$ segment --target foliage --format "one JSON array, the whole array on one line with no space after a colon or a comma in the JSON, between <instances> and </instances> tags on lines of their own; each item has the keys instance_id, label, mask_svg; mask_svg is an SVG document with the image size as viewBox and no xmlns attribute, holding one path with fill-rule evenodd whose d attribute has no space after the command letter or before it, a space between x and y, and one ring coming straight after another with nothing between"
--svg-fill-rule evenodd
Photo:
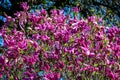
<instances>
[{"instance_id":1,"label":"foliage","mask_svg":"<svg viewBox=\"0 0 120 80\"><path fill-rule=\"evenodd\" d=\"M37 80L41 79L50 80L85 80L106 80L110 79L115 80L119 80L120 78L120 43L120 28L115 27L111 28L104 26L104 23L101 18L93 16L90 16L86 19L78 19L77 16L79 9L75 8L73 8L74 14L74 18L70 18L69 14L68 16L63 15L63 11L56 9L50 11L51 13L52 14L48 15L47 11L43 9L42 10L35 13L28 12L29 8L29 7L26 3L22 3L22 8L23 6L24 11L22 11L15 13L15 17L13 18L10 16L5 16L7 17L7 21L4 25L0 31L1 38L4 45L0 47L2 53L0 57L0 77L2 78L6 78L10 80Z\"/></svg>"},{"instance_id":2,"label":"foliage","mask_svg":"<svg viewBox=\"0 0 120 80\"><path fill-rule=\"evenodd\" d=\"M70 7L71 10L72 8L73 7L78 6L80 9L80 13L78 14L82 17L87 18L89 16L94 15L92 14L102 17L104 19L107 26L111 27L115 25L119 27L120 25L120 1L118 0L24 0L24 1L28 2L28 3L32 9L32 10L36 8L40 9L41 7L45 9L49 12L52 9L56 9L54 8L61 9L68 9L68 10L64 11L69 14L69 11L68 13ZM8 15L13 16L14 13L18 11L22 10L19 6L20 4L23 0L10 0L12 5L11 7L12 8L8 10L8 9L2 7L1 10L3 16L3 12L6 12ZM9 0L6 0L7 1L9 2ZM6 1L4 0L2 0L4 1Z\"/></svg>"}]
</instances>

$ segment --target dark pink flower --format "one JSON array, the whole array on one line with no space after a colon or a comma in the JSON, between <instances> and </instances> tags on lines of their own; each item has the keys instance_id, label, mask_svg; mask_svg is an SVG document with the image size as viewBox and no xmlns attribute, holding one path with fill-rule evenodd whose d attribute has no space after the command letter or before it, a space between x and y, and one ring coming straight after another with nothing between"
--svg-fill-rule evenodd
<instances>
[{"instance_id":1,"label":"dark pink flower","mask_svg":"<svg viewBox=\"0 0 120 80\"><path fill-rule=\"evenodd\" d=\"M38 60L38 56L36 55L32 55L30 56L24 56L23 59L26 64L30 66L34 65Z\"/></svg>"},{"instance_id":2,"label":"dark pink flower","mask_svg":"<svg viewBox=\"0 0 120 80\"><path fill-rule=\"evenodd\" d=\"M79 12L80 11L78 7L74 7L71 9L75 12Z\"/></svg>"},{"instance_id":3,"label":"dark pink flower","mask_svg":"<svg viewBox=\"0 0 120 80\"><path fill-rule=\"evenodd\" d=\"M41 13L42 14L45 16L47 13L47 11L46 10L42 8Z\"/></svg>"},{"instance_id":4,"label":"dark pink flower","mask_svg":"<svg viewBox=\"0 0 120 80\"><path fill-rule=\"evenodd\" d=\"M46 73L46 78L48 78L50 80L59 80L60 78L60 73L51 72L47 74Z\"/></svg>"},{"instance_id":5,"label":"dark pink flower","mask_svg":"<svg viewBox=\"0 0 120 80\"><path fill-rule=\"evenodd\" d=\"M29 7L27 4L27 2L22 2L22 4L21 5L24 10L24 11L28 11Z\"/></svg>"},{"instance_id":6,"label":"dark pink flower","mask_svg":"<svg viewBox=\"0 0 120 80\"><path fill-rule=\"evenodd\" d=\"M3 76L1 72L0 73L0 78L4 77Z\"/></svg>"},{"instance_id":7,"label":"dark pink flower","mask_svg":"<svg viewBox=\"0 0 120 80\"><path fill-rule=\"evenodd\" d=\"M41 37L42 41L46 41L50 39L51 38L46 35L42 35Z\"/></svg>"},{"instance_id":8,"label":"dark pink flower","mask_svg":"<svg viewBox=\"0 0 120 80\"><path fill-rule=\"evenodd\" d=\"M5 60L4 56L0 56L0 66L4 65L5 64Z\"/></svg>"}]
</instances>

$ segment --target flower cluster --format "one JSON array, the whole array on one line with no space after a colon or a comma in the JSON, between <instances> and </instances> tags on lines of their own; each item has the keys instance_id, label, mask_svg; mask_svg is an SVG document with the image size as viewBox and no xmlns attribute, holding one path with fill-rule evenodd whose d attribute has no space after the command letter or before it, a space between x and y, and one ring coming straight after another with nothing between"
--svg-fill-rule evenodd
<instances>
[{"instance_id":1,"label":"flower cluster","mask_svg":"<svg viewBox=\"0 0 120 80\"><path fill-rule=\"evenodd\" d=\"M0 49L1 53L0 58L0 78L3 78L5 75L7 79L16 80L51 80L84 80L88 79L93 80L108 80L106 79L119 80L120 78L120 28L115 27L111 28L104 26L104 24L99 24L100 20L100 18L93 16L89 16L88 19L80 19L76 18L72 19L68 16L63 15L63 11L59 10L58 9L52 10L50 15L48 15L47 11L43 9L42 10L35 13L31 13L28 11L29 7L26 3L21 4L23 5L24 11L22 11L15 13L15 17L13 19L9 16L7 16L7 21L3 27L0 31L0 34L2 42L4 42L4 45L0 43Z\"/></svg>"}]
</instances>

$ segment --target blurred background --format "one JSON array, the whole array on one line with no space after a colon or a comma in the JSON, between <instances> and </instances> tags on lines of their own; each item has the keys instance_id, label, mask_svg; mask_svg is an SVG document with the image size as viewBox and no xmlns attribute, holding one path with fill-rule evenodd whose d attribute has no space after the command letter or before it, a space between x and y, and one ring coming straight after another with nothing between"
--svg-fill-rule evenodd
<instances>
[{"instance_id":1,"label":"blurred background","mask_svg":"<svg viewBox=\"0 0 120 80\"><path fill-rule=\"evenodd\" d=\"M18 11L20 11L23 9L20 6L21 3L23 2L27 2L30 7L29 11L31 12L35 12L42 9L43 8L47 10L48 12L49 13L51 9L60 9L64 10L64 15L66 15L70 14L71 18L73 18L73 13L72 8L74 7L78 7L80 10L78 14L78 18L80 19L81 18L87 18L89 16L93 15L103 18L104 21L107 26L111 27L115 26L120 27L120 0L0 0L0 26L2 26L6 20L5 15L8 15L14 17L14 13Z\"/></svg>"}]
</instances>

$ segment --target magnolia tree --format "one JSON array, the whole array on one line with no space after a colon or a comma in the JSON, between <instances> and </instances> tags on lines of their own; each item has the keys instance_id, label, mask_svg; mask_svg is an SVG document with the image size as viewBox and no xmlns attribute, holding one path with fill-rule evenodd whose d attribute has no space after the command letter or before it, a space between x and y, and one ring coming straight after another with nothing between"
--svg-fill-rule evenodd
<instances>
[{"instance_id":1,"label":"magnolia tree","mask_svg":"<svg viewBox=\"0 0 120 80\"><path fill-rule=\"evenodd\" d=\"M4 25L0 31L0 48L1 52L0 57L0 78L3 79L1 78L12 80L119 80L120 78L120 28L115 27L111 28L104 26L104 23L101 18L100 18L93 16L89 16L88 19L78 19L77 16L78 10L77 8L73 8L75 15L74 19L70 18L69 14L66 16L62 14L64 12L61 10L51 10L51 14L49 15L46 13L48 12L43 9L35 13L31 13L28 11L29 7L26 3L22 3L22 6L24 10L16 13L14 18L7 16L7 21Z\"/></svg>"}]
</instances>

